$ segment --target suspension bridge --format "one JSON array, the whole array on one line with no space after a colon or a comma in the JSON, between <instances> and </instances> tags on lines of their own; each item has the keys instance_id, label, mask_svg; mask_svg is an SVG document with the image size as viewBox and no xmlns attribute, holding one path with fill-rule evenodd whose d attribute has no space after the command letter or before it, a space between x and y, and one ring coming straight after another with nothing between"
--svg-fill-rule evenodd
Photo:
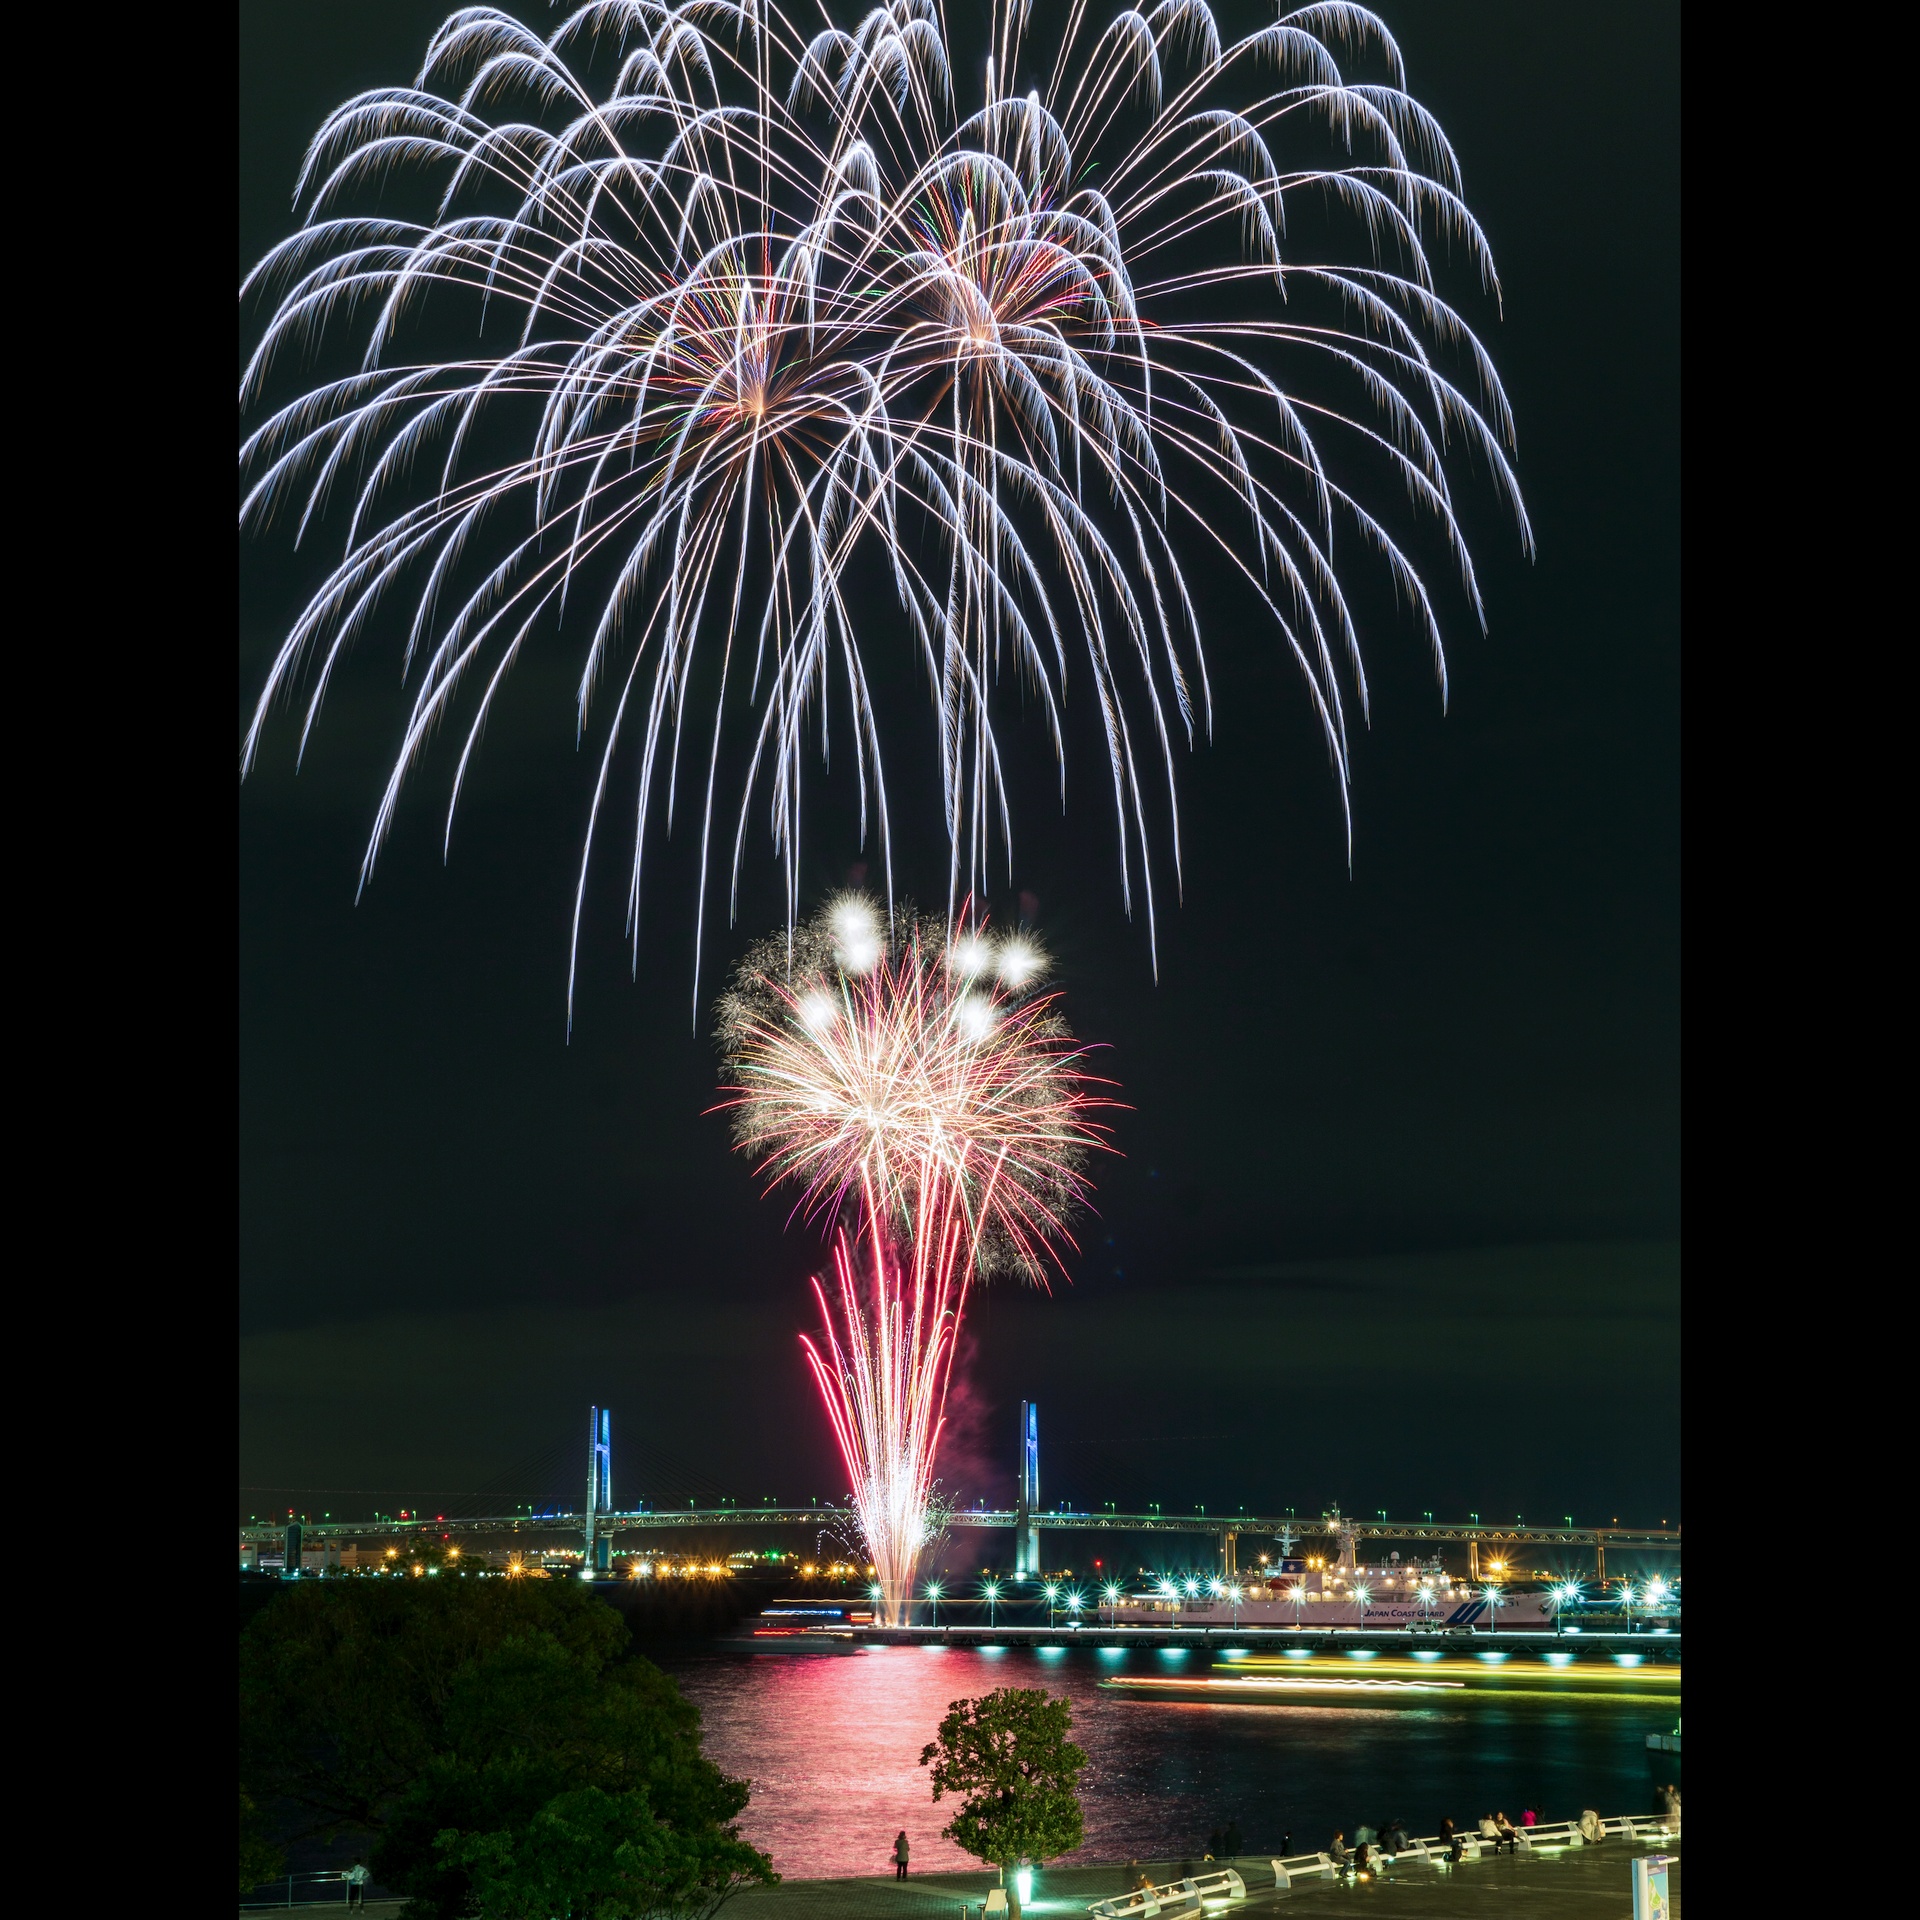
<instances>
[{"instance_id":1,"label":"suspension bridge","mask_svg":"<svg viewBox=\"0 0 1920 1920\"><path fill-rule=\"evenodd\" d=\"M1017 1500L1013 1507L957 1506L940 1514L946 1530L1012 1533L1016 1579L1037 1579L1042 1570L1041 1533L1179 1536L1208 1542L1225 1576L1237 1572L1241 1538L1272 1540L1288 1554L1299 1541L1325 1539L1343 1564L1362 1558L1369 1542L1391 1542L1419 1549L1465 1545L1471 1573L1478 1578L1481 1556L1512 1566L1532 1554L1562 1565L1591 1559L1604 1582L1607 1552L1679 1551L1679 1527L1557 1526L1437 1521L1430 1512L1408 1521L1345 1515L1336 1506L1320 1514L1164 1510L1159 1504L1122 1512L1114 1502L1092 1507L1046 1506L1041 1500L1038 1407L1023 1401L1019 1429ZM320 1545L402 1545L423 1535L497 1547L519 1536L531 1544L569 1535L579 1539L585 1568L609 1572L613 1555L671 1537L847 1527L851 1515L833 1504L711 1504L614 1506L611 1414L590 1409L582 1505L578 1510L527 1509L477 1516L410 1514L359 1520L279 1521L240 1528L243 1563L257 1564L262 1551L285 1547L285 1566L297 1569L302 1551Z\"/></svg>"}]
</instances>

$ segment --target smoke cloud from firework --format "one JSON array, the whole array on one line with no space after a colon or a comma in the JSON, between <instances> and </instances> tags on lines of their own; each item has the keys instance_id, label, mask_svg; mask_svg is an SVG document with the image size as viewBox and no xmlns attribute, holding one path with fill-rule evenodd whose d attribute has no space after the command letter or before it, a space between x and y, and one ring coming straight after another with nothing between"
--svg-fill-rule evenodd
<instances>
[{"instance_id":1,"label":"smoke cloud from firework","mask_svg":"<svg viewBox=\"0 0 1920 1920\"><path fill-rule=\"evenodd\" d=\"M1449 474L1459 463L1488 477L1529 539L1509 456L1513 424L1488 355L1441 285L1451 271L1494 293L1493 266L1444 132L1408 90L1399 50L1374 12L1323 0L1226 40L1205 0L1059 8L1042 34L1026 0L991 0L985 61L956 64L937 0L883 0L851 27L801 25L767 0L593 0L544 36L492 7L463 7L435 33L415 84L360 94L320 127L296 188L304 225L257 265L244 291L265 325L244 375L243 524L338 530L344 547L277 653L244 744L251 765L274 704L304 693L303 752L339 660L389 613L412 698L363 861L370 874L407 780L442 727L461 742L447 797L448 828L493 703L530 640L579 633L578 725L604 722L574 912L620 767L636 785L626 911L636 940L648 831L690 813L701 851L695 941L723 872L733 899L758 794L796 913L803 768L831 710L848 713L863 816L892 882L885 725L869 683L873 649L904 644L927 674L949 845L949 912L983 881L991 837L1013 831L996 732L997 700L1036 701L1061 761L1068 662L1078 660L1102 720L1124 898L1154 914L1154 810L1178 833L1173 751L1210 724L1211 694L1186 572L1194 558L1238 582L1302 677L1344 794L1350 706L1364 717L1368 693L1348 587L1356 571L1385 578L1445 676L1420 531L1480 610ZM898 614L863 614L850 578L868 554L890 582Z\"/></svg>"},{"instance_id":2,"label":"smoke cloud from firework","mask_svg":"<svg viewBox=\"0 0 1920 1920\"><path fill-rule=\"evenodd\" d=\"M1105 1139L1096 1112L1107 1105L1049 994L1037 992L1046 959L1034 941L902 914L889 925L875 901L848 894L811 920L753 950L721 1005L719 1027L736 1141L770 1185L797 1188L799 1211L836 1222L831 1283L814 1282L823 1331L803 1344L845 1464L887 1619L901 1619L923 1547L956 1345L974 1275L999 1267L1043 1280L1087 1195L1086 1159Z\"/></svg>"}]
</instances>

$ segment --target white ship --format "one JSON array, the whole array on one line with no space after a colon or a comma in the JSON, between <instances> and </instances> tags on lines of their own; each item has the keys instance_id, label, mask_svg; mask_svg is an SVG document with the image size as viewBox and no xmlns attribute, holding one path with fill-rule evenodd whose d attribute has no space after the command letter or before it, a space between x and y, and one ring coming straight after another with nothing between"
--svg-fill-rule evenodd
<instances>
[{"instance_id":1,"label":"white ship","mask_svg":"<svg viewBox=\"0 0 1920 1920\"><path fill-rule=\"evenodd\" d=\"M1285 1558L1254 1570L1207 1579L1169 1577L1108 1609L1116 1624L1323 1629L1359 1627L1400 1630L1542 1630L1552 1627L1557 1597L1552 1590L1520 1585L1503 1562L1491 1562L1473 1578L1454 1578L1436 1556L1426 1561L1403 1560L1397 1552L1376 1566L1357 1559L1355 1534L1336 1516L1338 1557ZM1293 1542L1283 1538L1283 1555Z\"/></svg>"}]
</instances>

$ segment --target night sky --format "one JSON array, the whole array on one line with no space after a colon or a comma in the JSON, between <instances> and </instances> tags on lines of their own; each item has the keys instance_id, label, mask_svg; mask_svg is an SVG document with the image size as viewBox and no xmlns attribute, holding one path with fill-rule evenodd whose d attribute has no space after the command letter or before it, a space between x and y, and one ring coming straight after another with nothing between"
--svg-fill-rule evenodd
<instances>
[{"instance_id":1,"label":"night sky","mask_svg":"<svg viewBox=\"0 0 1920 1920\"><path fill-rule=\"evenodd\" d=\"M1411 87L1448 129L1503 277L1504 317L1468 300L1511 395L1539 558L1526 563L1483 488L1461 472L1491 631L1445 601L1453 695L1444 715L1419 641L1382 594L1364 602L1375 715L1355 747L1351 870L1325 755L1299 682L1254 618L1219 595L1203 604L1217 723L1180 771L1187 851L1185 902L1164 899L1156 980L1143 926L1124 917L1097 743L1073 762L1064 822L1037 739L1021 735L1014 875L996 912L1029 890L1077 1032L1102 1041L1128 1102L1068 1286L977 1296L946 1484L965 1498L1010 1496L1016 1402L1040 1401L1047 1498L1547 1519L1678 1521L1679 519L1678 6L1397 3L1382 8L1408 57ZM795 1339L820 1242L759 1196L713 1115L714 1051L694 1022L684 847L663 849L634 979L614 858L592 893L574 1037L564 1034L567 908L593 767L572 745L577 640L563 633L526 660L492 728L444 868L437 844L449 755L417 785L376 883L356 906L356 864L402 715L394 647L364 645L337 689L298 778L287 724L240 793L241 1512L298 1504L345 1512L478 1495L554 1499L571 1492L588 1401L614 1409L616 1500L842 1493ZM325 109L361 85L410 79L442 4L242 4L239 257L243 268L284 231L297 156ZM312 568L272 538L242 548L239 698L243 716ZM924 770L895 857L906 890L937 900L946 870ZM816 900L860 857L851 812L816 808L805 883ZM779 919L774 868L761 860L724 959ZM924 694L894 706L902 741L932 738ZM916 788L913 754L895 749L895 788Z\"/></svg>"}]
</instances>

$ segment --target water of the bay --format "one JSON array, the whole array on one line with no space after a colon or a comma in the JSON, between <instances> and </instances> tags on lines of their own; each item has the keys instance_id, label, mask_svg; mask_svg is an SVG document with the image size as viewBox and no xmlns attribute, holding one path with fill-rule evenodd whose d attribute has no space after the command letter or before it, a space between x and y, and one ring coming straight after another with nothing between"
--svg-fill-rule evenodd
<instances>
[{"instance_id":1,"label":"water of the bay","mask_svg":"<svg viewBox=\"0 0 1920 1920\"><path fill-rule=\"evenodd\" d=\"M1670 1729L1676 1707L1658 1699L1485 1694L1436 1705L1253 1704L1141 1698L1100 1684L1118 1674L1170 1671L1154 1653L901 1647L841 1656L746 1656L677 1652L656 1654L702 1711L707 1754L753 1789L742 1829L786 1877L809 1878L888 1872L894 1834L907 1830L916 1871L975 1865L940 1835L954 1804L934 1805L919 1757L950 1701L1004 1686L1042 1686L1073 1701L1073 1736L1090 1757L1082 1783L1086 1840L1075 1861L1200 1858L1211 1832L1237 1821L1246 1854L1322 1848L1335 1831L1402 1820L1413 1832L1531 1806L1546 1819L1652 1810L1645 1734Z\"/></svg>"}]
</instances>

